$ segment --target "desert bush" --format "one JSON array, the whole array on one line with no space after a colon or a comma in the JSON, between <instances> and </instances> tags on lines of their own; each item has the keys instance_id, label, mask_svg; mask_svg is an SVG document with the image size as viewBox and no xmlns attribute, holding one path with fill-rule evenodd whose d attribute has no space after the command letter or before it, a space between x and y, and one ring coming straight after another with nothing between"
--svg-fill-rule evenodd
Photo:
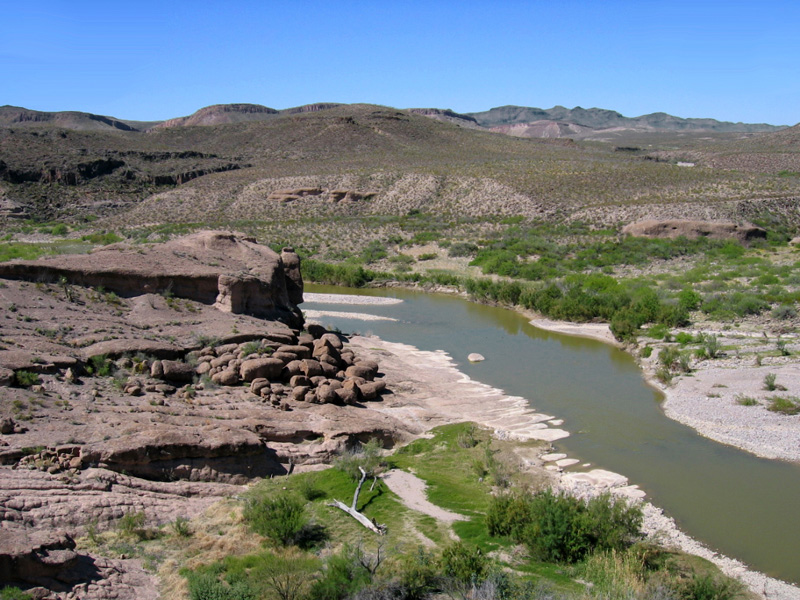
<instances>
[{"instance_id":1,"label":"desert bush","mask_svg":"<svg viewBox=\"0 0 800 600\"><path fill-rule=\"evenodd\" d=\"M457 541L444 548L440 560L440 566L442 574L457 584L466 586L483 581L489 573L490 563L479 547L466 544L461 541Z\"/></svg>"},{"instance_id":2,"label":"desert bush","mask_svg":"<svg viewBox=\"0 0 800 600\"><path fill-rule=\"evenodd\" d=\"M144 512L128 512L120 518L117 524L117 528L122 535L139 539L144 539L145 535L144 526L146 518Z\"/></svg>"},{"instance_id":3,"label":"desert bush","mask_svg":"<svg viewBox=\"0 0 800 600\"><path fill-rule=\"evenodd\" d=\"M14 377L16 384L21 387L29 387L40 384L41 380L38 374L30 371L23 370L15 371Z\"/></svg>"},{"instance_id":4,"label":"desert bush","mask_svg":"<svg viewBox=\"0 0 800 600\"><path fill-rule=\"evenodd\" d=\"M458 434L457 441L458 447L466 449L471 448L477 445L478 441L475 436L476 431L477 431L474 425L470 424L464 431Z\"/></svg>"},{"instance_id":5,"label":"desert bush","mask_svg":"<svg viewBox=\"0 0 800 600\"><path fill-rule=\"evenodd\" d=\"M419 545L415 551L403 554L396 569L396 575L402 589L404 600L421 600L428 597L428 593L433 589L439 577L436 559L432 553Z\"/></svg>"},{"instance_id":6,"label":"desert bush","mask_svg":"<svg viewBox=\"0 0 800 600\"><path fill-rule=\"evenodd\" d=\"M791 319L797 317L797 312L794 306L790 305L782 304L772 310L771 315L774 319L783 320Z\"/></svg>"},{"instance_id":7,"label":"desert bush","mask_svg":"<svg viewBox=\"0 0 800 600\"><path fill-rule=\"evenodd\" d=\"M746 396L742 395L737 395L736 400L737 404L744 406L755 406L759 404L758 401L751 397Z\"/></svg>"},{"instance_id":8,"label":"desert bush","mask_svg":"<svg viewBox=\"0 0 800 600\"><path fill-rule=\"evenodd\" d=\"M525 544L532 556L540 560L571 563L579 561L595 551L622 550L639 536L642 519L641 508L630 505L622 499L613 499L608 493L586 501L564 493L555 494L549 490L532 496L507 497L493 501L487 516L487 523L493 531L511 536L514 540Z\"/></svg>"},{"instance_id":9,"label":"desert bush","mask_svg":"<svg viewBox=\"0 0 800 600\"><path fill-rule=\"evenodd\" d=\"M252 530L259 534L285 546L293 545L299 540L304 529L309 523L304 503L298 499L288 494L282 494L272 497L251 497L244 506L243 517Z\"/></svg>"},{"instance_id":10,"label":"desert bush","mask_svg":"<svg viewBox=\"0 0 800 600\"><path fill-rule=\"evenodd\" d=\"M335 265L329 264L310 259L303 260L303 276L307 281L334 285L341 285L349 287L362 287L367 283L375 278L376 273L366 270L360 265L345 264Z\"/></svg>"},{"instance_id":11,"label":"desert bush","mask_svg":"<svg viewBox=\"0 0 800 600\"><path fill-rule=\"evenodd\" d=\"M345 547L341 552L329 556L325 562L321 577L311 586L310 597L320 600L343 600L350 597L358 591L372 582L371 574L357 559L350 547Z\"/></svg>"},{"instance_id":12,"label":"desert bush","mask_svg":"<svg viewBox=\"0 0 800 600\"><path fill-rule=\"evenodd\" d=\"M192 534L188 519L184 517L177 517L176 520L170 523L170 527L173 533L178 537L190 537Z\"/></svg>"},{"instance_id":13,"label":"desert bush","mask_svg":"<svg viewBox=\"0 0 800 600\"><path fill-rule=\"evenodd\" d=\"M17 587L13 586L11 587L3 587L0 591L0 600L33 600L33 596L28 593L23 591Z\"/></svg>"},{"instance_id":14,"label":"desert bush","mask_svg":"<svg viewBox=\"0 0 800 600\"><path fill-rule=\"evenodd\" d=\"M793 397L775 396L769 399L767 407L769 411L781 413L787 415L795 415L800 414L800 399Z\"/></svg>"},{"instance_id":15,"label":"desert bush","mask_svg":"<svg viewBox=\"0 0 800 600\"><path fill-rule=\"evenodd\" d=\"M308 501L312 501L324 497L326 493L317 485L317 477L313 474L307 474L301 478L298 484L297 488L301 495Z\"/></svg>"},{"instance_id":16,"label":"desert bush","mask_svg":"<svg viewBox=\"0 0 800 600\"><path fill-rule=\"evenodd\" d=\"M774 391L777 389L776 382L777 375L774 373L768 373L764 378L764 389L768 391Z\"/></svg>"},{"instance_id":17,"label":"desert bush","mask_svg":"<svg viewBox=\"0 0 800 600\"><path fill-rule=\"evenodd\" d=\"M702 346L704 353L705 357L713 359L718 357L721 349L721 346L716 335L711 334L703 337Z\"/></svg>"},{"instance_id":18,"label":"desert bush","mask_svg":"<svg viewBox=\"0 0 800 600\"><path fill-rule=\"evenodd\" d=\"M740 595L743 590L742 584L735 580L723 577L716 577L707 574L703 575L695 574L678 588L677 591L681 600L732 600Z\"/></svg>"},{"instance_id":19,"label":"desert bush","mask_svg":"<svg viewBox=\"0 0 800 600\"><path fill-rule=\"evenodd\" d=\"M357 481L362 477L359 467L364 469L368 476L373 476L383 463L381 451L383 447L382 442L376 438L372 438L366 443L347 451L333 461L334 467L347 474L354 480Z\"/></svg>"},{"instance_id":20,"label":"desert bush","mask_svg":"<svg viewBox=\"0 0 800 600\"><path fill-rule=\"evenodd\" d=\"M114 367L114 363L105 355L90 356L89 363L86 368L86 369L89 374L99 377L107 377L112 375Z\"/></svg>"},{"instance_id":21,"label":"desert bush","mask_svg":"<svg viewBox=\"0 0 800 600\"><path fill-rule=\"evenodd\" d=\"M254 354L261 354L264 350L261 346L259 342L252 341L246 343L242 346L241 351L245 357Z\"/></svg>"},{"instance_id":22,"label":"desert bush","mask_svg":"<svg viewBox=\"0 0 800 600\"><path fill-rule=\"evenodd\" d=\"M448 255L451 257L466 257L475 255L478 250L478 246L469 242L457 242L452 244L448 250Z\"/></svg>"}]
</instances>

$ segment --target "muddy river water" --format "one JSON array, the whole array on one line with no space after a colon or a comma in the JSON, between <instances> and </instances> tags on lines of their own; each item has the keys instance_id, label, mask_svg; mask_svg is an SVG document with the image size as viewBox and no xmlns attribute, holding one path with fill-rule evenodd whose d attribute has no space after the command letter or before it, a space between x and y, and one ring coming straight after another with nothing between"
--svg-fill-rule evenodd
<instances>
[{"instance_id":1,"label":"muddy river water","mask_svg":"<svg viewBox=\"0 0 800 600\"><path fill-rule=\"evenodd\" d=\"M701 437L691 429L665 417L659 405L661 393L646 384L634 360L623 351L592 340L550 333L530 326L526 318L512 311L472 303L456 297L394 289L358 290L325 286L306 286L306 292L368 295L398 298L403 302L389 305L349 305L306 302L302 310L365 313L394 320L363 320L334 315L313 319L348 332L377 335L385 340L410 344L424 350L444 350L450 354L464 373L479 381L527 399L536 410L564 419L563 427L572 435L553 444L555 448L596 467L620 473L644 490L652 503L663 508L687 533L721 553L742 560L755 569L784 580L800 583L800 464L766 460ZM483 363L469 363L466 356L475 351L487 358Z\"/></svg>"}]
</instances>

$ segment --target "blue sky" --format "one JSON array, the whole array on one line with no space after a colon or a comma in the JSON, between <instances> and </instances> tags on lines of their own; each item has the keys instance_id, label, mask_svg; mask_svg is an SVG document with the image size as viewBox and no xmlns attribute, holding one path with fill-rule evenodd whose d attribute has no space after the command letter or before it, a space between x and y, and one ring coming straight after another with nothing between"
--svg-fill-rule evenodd
<instances>
[{"instance_id":1,"label":"blue sky","mask_svg":"<svg viewBox=\"0 0 800 600\"><path fill-rule=\"evenodd\" d=\"M5 3L0 31L0 102L40 110L80 110L130 119L156 120L185 115L211 103L250 102L281 109L313 102L365 102L400 107L440 107L468 113L508 104L548 108L555 105L609 108L631 116L661 111L683 117L713 117L721 120L794 124L800 121L800 1L652 1L648 0L414 1L399 2L272 0L258 2L150 1L34 1Z\"/></svg>"}]
</instances>

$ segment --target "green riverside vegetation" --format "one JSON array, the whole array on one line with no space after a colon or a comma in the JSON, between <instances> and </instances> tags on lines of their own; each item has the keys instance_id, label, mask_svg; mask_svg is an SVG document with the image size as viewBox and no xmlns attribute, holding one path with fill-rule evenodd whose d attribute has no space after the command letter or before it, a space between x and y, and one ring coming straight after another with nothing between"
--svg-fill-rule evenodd
<instances>
[{"instance_id":1,"label":"green riverside vegetation","mask_svg":"<svg viewBox=\"0 0 800 600\"><path fill-rule=\"evenodd\" d=\"M333 469L260 482L244 498L244 525L263 538L263 547L255 552L229 555L218 561L183 570L191 600L321 599L325 600L370 599L420 600L445 595L450 598L595 600L608 598L683 600L747 598L740 585L727 578L703 560L663 549L641 538L641 509L606 494L586 501L548 490L511 467L509 446L467 423L436 428L432 438L420 439L384 457L374 441L343 456ZM447 525L408 508L380 482L362 487L357 508L370 519L387 526L387 535L379 536L367 531L347 515L326 505L332 499L350 500L356 485L352 470L359 465L372 476L392 467L413 470L427 483L430 502L466 517L453 523L454 538ZM429 541L421 545L420 534Z\"/></svg>"}]
</instances>

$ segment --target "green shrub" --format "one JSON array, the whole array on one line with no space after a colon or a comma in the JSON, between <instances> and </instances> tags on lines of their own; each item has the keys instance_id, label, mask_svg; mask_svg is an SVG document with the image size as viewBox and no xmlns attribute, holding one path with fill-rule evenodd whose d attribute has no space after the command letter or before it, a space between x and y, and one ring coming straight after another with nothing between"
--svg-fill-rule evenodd
<instances>
[{"instance_id":1,"label":"green shrub","mask_svg":"<svg viewBox=\"0 0 800 600\"><path fill-rule=\"evenodd\" d=\"M351 548L345 547L340 553L329 556L325 563L321 577L313 585L310 592L311 597L318 600L343 600L350 597L361 589L371 583L372 579L370 572L356 559Z\"/></svg>"},{"instance_id":2,"label":"green shrub","mask_svg":"<svg viewBox=\"0 0 800 600\"><path fill-rule=\"evenodd\" d=\"M260 556L260 561L252 568L251 578L258 593L254 600L276 597L280 600L297 600L315 597L308 593L314 581L314 576L319 570L319 559L299 552L295 551L278 554L266 553Z\"/></svg>"},{"instance_id":3,"label":"green shrub","mask_svg":"<svg viewBox=\"0 0 800 600\"><path fill-rule=\"evenodd\" d=\"M428 597L429 593L436 584L438 577L435 558L432 553L419 546L416 551L404 554L400 560L398 578L404 593L405 600L421 600Z\"/></svg>"},{"instance_id":4,"label":"green shrub","mask_svg":"<svg viewBox=\"0 0 800 600\"><path fill-rule=\"evenodd\" d=\"M285 546L295 544L300 538L304 528L310 523L303 502L296 498L287 494L281 494L274 497L253 497L248 500L243 511L244 519L255 532Z\"/></svg>"},{"instance_id":5,"label":"green shrub","mask_svg":"<svg viewBox=\"0 0 800 600\"><path fill-rule=\"evenodd\" d=\"M458 242L452 244L448 250L448 255L451 257L463 257L474 256L478 250L478 246L472 243L466 242Z\"/></svg>"},{"instance_id":6,"label":"green shrub","mask_svg":"<svg viewBox=\"0 0 800 600\"><path fill-rule=\"evenodd\" d=\"M586 501L563 493L556 494L548 490L533 496L501 496L494 499L487 516L487 525L492 533L508 535L518 542L524 543L532 555L540 560L571 563L579 561L595 551L622 550L640 535L642 516L641 507L628 505L624 500L612 498L608 493Z\"/></svg>"},{"instance_id":7,"label":"green shrub","mask_svg":"<svg viewBox=\"0 0 800 600\"><path fill-rule=\"evenodd\" d=\"M139 539L144 539L145 535L144 526L146 518L144 512L128 512L120 518L117 524L120 533L128 537L133 537Z\"/></svg>"},{"instance_id":8,"label":"green shrub","mask_svg":"<svg viewBox=\"0 0 800 600\"><path fill-rule=\"evenodd\" d=\"M17 587L3 587L0 591L0 600L31 600L34 598L28 593L23 591Z\"/></svg>"},{"instance_id":9,"label":"green shrub","mask_svg":"<svg viewBox=\"0 0 800 600\"><path fill-rule=\"evenodd\" d=\"M419 255L417 259L419 262L432 260L437 258L438 254L434 252L430 252L432 253L424 253Z\"/></svg>"},{"instance_id":10,"label":"green shrub","mask_svg":"<svg viewBox=\"0 0 800 600\"><path fill-rule=\"evenodd\" d=\"M375 279L376 275L374 272L365 270L362 266L349 264L333 265L309 259L303 260L303 276L307 281L333 285L340 285L350 287L362 287L367 283Z\"/></svg>"},{"instance_id":11,"label":"green shrub","mask_svg":"<svg viewBox=\"0 0 800 600\"><path fill-rule=\"evenodd\" d=\"M772 310L771 315L774 319L783 320L791 319L797 317L797 312L794 306L790 305L782 304Z\"/></svg>"},{"instance_id":12,"label":"green shrub","mask_svg":"<svg viewBox=\"0 0 800 600\"><path fill-rule=\"evenodd\" d=\"M443 575L462 585L468 585L483 581L489 573L490 563L481 550L476 546L466 544L460 540L446 547L443 551L440 560L440 565Z\"/></svg>"},{"instance_id":13,"label":"green shrub","mask_svg":"<svg viewBox=\"0 0 800 600\"><path fill-rule=\"evenodd\" d=\"M703 337L702 348L704 352L704 356L711 359L718 357L721 350L721 346L716 335L711 334Z\"/></svg>"},{"instance_id":14,"label":"green shrub","mask_svg":"<svg viewBox=\"0 0 800 600\"><path fill-rule=\"evenodd\" d=\"M15 372L15 377L16 385L23 387L30 387L34 385L39 385L41 382L40 376L36 373L24 370L20 370Z\"/></svg>"},{"instance_id":15,"label":"green shrub","mask_svg":"<svg viewBox=\"0 0 800 600\"><path fill-rule=\"evenodd\" d=\"M368 476L372 476L379 468L382 464L382 457L381 450L383 446L382 442L376 438L372 438L366 443L345 452L333 462L334 467L347 474L355 481L361 480L361 474L359 467L364 469Z\"/></svg>"},{"instance_id":16,"label":"green shrub","mask_svg":"<svg viewBox=\"0 0 800 600\"><path fill-rule=\"evenodd\" d=\"M678 302L679 306L688 311L690 311L698 309L702 301L701 295L690 288L684 288L678 295Z\"/></svg>"},{"instance_id":17,"label":"green shrub","mask_svg":"<svg viewBox=\"0 0 800 600\"><path fill-rule=\"evenodd\" d=\"M794 397L773 396L775 397L770 398L767 407L768 411L777 412L787 415L795 415L800 414L800 400Z\"/></svg>"},{"instance_id":18,"label":"green shrub","mask_svg":"<svg viewBox=\"0 0 800 600\"><path fill-rule=\"evenodd\" d=\"M716 578L711 575L702 575L694 574L693 577L680 586L678 590L679 595L682 600L732 600L740 595L743 589L742 584L735 580L729 578L717 577Z\"/></svg>"},{"instance_id":19,"label":"green shrub","mask_svg":"<svg viewBox=\"0 0 800 600\"><path fill-rule=\"evenodd\" d=\"M649 358L652 354L653 348L652 346L645 346L640 352L640 357L645 359Z\"/></svg>"},{"instance_id":20,"label":"green shrub","mask_svg":"<svg viewBox=\"0 0 800 600\"><path fill-rule=\"evenodd\" d=\"M86 369L89 374L99 377L107 377L113 375L114 363L105 355L90 356L89 363Z\"/></svg>"},{"instance_id":21,"label":"green shrub","mask_svg":"<svg viewBox=\"0 0 800 600\"><path fill-rule=\"evenodd\" d=\"M298 490L303 497L308 501L312 501L323 497L327 494L317 485L317 477L313 474L305 474L298 483Z\"/></svg>"},{"instance_id":22,"label":"green shrub","mask_svg":"<svg viewBox=\"0 0 800 600\"><path fill-rule=\"evenodd\" d=\"M736 400L737 404L744 406L755 406L759 404L758 401L751 397L741 395L737 395Z\"/></svg>"},{"instance_id":23,"label":"green shrub","mask_svg":"<svg viewBox=\"0 0 800 600\"><path fill-rule=\"evenodd\" d=\"M775 391L777 388L776 379L778 374L772 373L768 373L764 378L764 389L768 391Z\"/></svg>"},{"instance_id":24,"label":"green shrub","mask_svg":"<svg viewBox=\"0 0 800 600\"><path fill-rule=\"evenodd\" d=\"M100 233L94 233L83 235L80 239L94 244L103 245L108 245L114 243L120 242L124 239L113 232L102 232Z\"/></svg>"},{"instance_id":25,"label":"green shrub","mask_svg":"<svg viewBox=\"0 0 800 600\"><path fill-rule=\"evenodd\" d=\"M175 535L179 537L191 537L192 533L189 523L188 519L184 517L177 517L176 520L170 523L170 527Z\"/></svg>"}]
</instances>

